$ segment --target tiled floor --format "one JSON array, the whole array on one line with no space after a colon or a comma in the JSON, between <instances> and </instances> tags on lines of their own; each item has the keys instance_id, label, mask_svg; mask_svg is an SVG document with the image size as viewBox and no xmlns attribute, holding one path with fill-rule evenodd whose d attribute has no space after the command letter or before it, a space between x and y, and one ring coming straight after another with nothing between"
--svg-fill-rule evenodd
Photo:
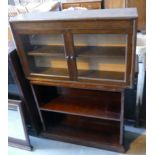
<instances>
[{"instance_id":1,"label":"tiled floor","mask_svg":"<svg viewBox=\"0 0 155 155\"><path fill-rule=\"evenodd\" d=\"M8 151L8 155L123 155L121 154L109 151L99 149L88 147L77 145L67 143L45 139L33 137L30 137L30 140L33 147L33 151L29 151L23 150L17 148L9 147ZM146 141L145 130L143 129L136 129L132 127L127 127L125 128L126 132L125 136L126 142L130 144L129 148L126 153L128 155L143 155L147 154L145 152L146 146L145 148Z\"/></svg>"}]
</instances>

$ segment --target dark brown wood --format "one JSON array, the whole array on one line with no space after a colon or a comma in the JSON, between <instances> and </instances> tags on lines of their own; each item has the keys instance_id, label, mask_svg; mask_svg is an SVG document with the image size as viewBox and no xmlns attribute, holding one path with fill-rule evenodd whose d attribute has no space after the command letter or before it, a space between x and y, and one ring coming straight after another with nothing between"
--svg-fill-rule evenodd
<instances>
[{"instance_id":1,"label":"dark brown wood","mask_svg":"<svg viewBox=\"0 0 155 155\"><path fill-rule=\"evenodd\" d=\"M107 149L115 151L124 152L124 151L123 147L119 144L119 122L107 121L100 120L96 119L88 118L77 116L55 114L51 114L51 117L50 117L50 113L49 116L43 116L48 118L45 120L49 120L48 117L56 119L50 119L50 121L46 122L46 123L48 127L47 131L42 133L41 136L42 136L58 140L65 141L73 143L96 147L104 149Z\"/></svg>"},{"instance_id":2,"label":"dark brown wood","mask_svg":"<svg viewBox=\"0 0 155 155\"><path fill-rule=\"evenodd\" d=\"M110 57L117 57L117 59L120 58L124 58L125 56L125 47L105 47L97 46L99 47L95 46L75 46L76 56L81 57L91 57L93 56L94 58L101 57L109 58Z\"/></svg>"},{"instance_id":3,"label":"dark brown wood","mask_svg":"<svg viewBox=\"0 0 155 155\"><path fill-rule=\"evenodd\" d=\"M72 30L72 33L94 33L94 35L97 31L98 33L113 34L122 34L127 33L130 28L132 28L131 21L130 23L131 20L137 18L128 17L130 18L122 19L124 18L114 19L101 19L94 19L94 18L86 20L78 18L77 20L61 21L45 21L47 20L38 22L40 21L33 22L35 21L29 22L31 21L23 22L14 22L17 24L9 23L13 25L15 30L17 29L19 34L52 34L57 33L53 31L56 31L60 33L65 33L62 31L67 30ZM98 22L95 21L98 20ZM110 25L110 29L109 27ZM43 28L44 26L44 30Z\"/></svg>"},{"instance_id":4,"label":"dark brown wood","mask_svg":"<svg viewBox=\"0 0 155 155\"><path fill-rule=\"evenodd\" d=\"M128 33L128 41L129 39L128 44L128 49L126 50L131 51L127 53L128 60L127 58L126 62L127 60L126 67L126 80L129 85L131 78L133 76L134 75L132 74L131 73L134 68L133 67L131 71L130 69L128 68L132 66L132 54L136 54L134 53L132 53L132 42L131 37L132 39L132 33L130 33L132 32ZM131 75L132 75L131 77L130 75Z\"/></svg>"},{"instance_id":5,"label":"dark brown wood","mask_svg":"<svg viewBox=\"0 0 155 155\"><path fill-rule=\"evenodd\" d=\"M38 67L33 67L35 68L31 68L32 73L30 74L33 75L38 75L51 76L51 75L56 77L60 77L58 76L63 77L68 77L69 75L68 70L66 69L56 68L52 68Z\"/></svg>"},{"instance_id":6,"label":"dark brown wood","mask_svg":"<svg viewBox=\"0 0 155 155\"><path fill-rule=\"evenodd\" d=\"M30 86L30 85L29 81L25 78L18 55L17 56L17 51L13 42L9 42L8 49L8 65L12 76L14 80L17 85L17 87L19 91L19 99L23 101L22 102L24 110L24 116L26 120L27 125L31 126L33 131L36 135L40 132L41 128L40 119L38 113L37 108L35 104L34 100Z\"/></svg>"},{"instance_id":7,"label":"dark brown wood","mask_svg":"<svg viewBox=\"0 0 155 155\"><path fill-rule=\"evenodd\" d=\"M41 134L41 136L73 143L96 147L109 149L114 151L125 152L122 146L123 142L121 143L123 136L122 137L123 125L122 119L123 115L123 106L120 106L123 104L122 95L124 95L120 92L102 91L78 89L60 87L56 87L36 85L33 84L33 92L36 97L37 101L38 109L42 118L43 118L43 122L45 126L44 130ZM115 129L115 134L114 131L114 127Z\"/></svg>"},{"instance_id":8,"label":"dark brown wood","mask_svg":"<svg viewBox=\"0 0 155 155\"><path fill-rule=\"evenodd\" d=\"M133 51L132 57L132 66L131 75L132 73L131 80L132 85L134 82L134 77L135 73L139 72L138 71L137 67L138 69L137 63L138 65L138 59L137 61L138 58L136 54L136 52L133 52L136 51L137 39L136 40L137 35L136 31L137 33L137 24L138 24L137 20L134 20L133 23L135 25L136 29L133 29L132 34L132 35L134 39L132 41L132 53Z\"/></svg>"},{"instance_id":9,"label":"dark brown wood","mask_svg":"<svg viewBox=\"0 0 155 155\"><path fill-rule=\"evenodd\" d=\"M38 14L38 16L31 14L16 18L10 22L15 38L16 44L18 44L18 52L24 68L26 67L25 74L31 85L41 120L43 128L42 136L59 140L81 144L118 151L124 151L123 131L124 125L123 121L124 107L124 89L132 86L134 74L136 31L136 25L137 13L136 9L107 9L103 10L76 11L71 13L70 11ZM114 45L113 43L101 45L87 45L87 42L79 45L74 37L77 34L93 34L91 37L94 37L94 34L100 34L114 35L118 34L127 38L125 43ZM23 36L36 35L40 34L48 35L57 34L62 34L64 42L64 47L58 44L41 47L40 46L33 48L29 40L27 44L28 47L24 46ZM102 58L104 65L104 60L112 58L119 61L118 63L123 69L118 71L94 68L78 68L79 59L85 59L89 66L89 60L95 60L95 64L98 65L98 60ZM50 63L57 58L64 59L67 63L67 68L64 66L53 67ZM44 66L34 65L37 57L45 58L44 61L51 57L52 59Z\"/></svg>"},{"instance_id":10,"label":"dark brown wood","mask_svg":"<svg viewBox=\"0 0 155 155\"><path fill-rule=\"evenodd\" d=\"M38 47L38 48L28 52L28 55L33 56L45 56L60 57L64 57L64 46L40 46L42 47Z\"/></svg>"},{"instance_id":11,"label":"dark brown wood","mask_svg":"<svg viewBox=\"0 0 155 155\"><path fill-rule=\"evenodd\" d=\"M117 80L119 81L124 80L124 73L122 72L104 71L90 70L78 70L78 73L79 79L94 80L92 79L97 80L98 80L102 81L103 79L106 80L112 80L116 81Z\"/></svg>"},{"instance_id":12,"label":"dark brown wood","mask_svg":"<svg viewBox=\"0 0 155 155\"><path fill-rule=\"evenodd\" d=\"M16 36L16 40L18 43L17 45L16 43L16 48L22 52L18 53L20 56L21 54L20 59L20 63L25 66L23 70L25 75L28 76L28 74L30 71L27 60L26 59L26 53L24 51L24 47L22 41L22 40L18 34L14 34ZM15 30L12 29L13 34L14 33L13 31ZM27 44L26 46L28 47ZM23 56L24 54L24 58Z\"/></svg>"},{"instance_id":13,"label":"dark brown wood","mask_svg":"<svg viewBox=\"0 0 155 155\"><path fill-rule=\"evenodd\" d=\"M76 80L77 78L77 70L75 58L73 42L73 37L71 32L70 31L66 31L64 34L65 50L67 54L67 59L68 67L70 75L70 79L72 80Z\"/></svg>"},{"instance_id":14,"label":"dark brown wood","mask_svg":"<svg viewBox=\"0 0 155 155\"><path fill-rule=\"evenodd\" d=\"M125 55L124 50L125 52L125 47L105 47L87 46L89 47L83 46L75 46L76 56L83 57L107 57L124 57ZM64 57L64 47L62 46L42 46L32 51L28 52L28 55L33 56L45 56L60 57ZM91 56L90 54L91 52ZM73 54L74 56L74 53Z\"/></svg>"},{"instance_id":15,"label":"dark brown wood","mask_svg":"<svg viewBox=\"0 0 155 155\"><path fill-rule=\"evenodd\" d=\"M86 90L76 89L59 88L60 94L56 97L50 100L49 102L45 103L41 103L40 109L46 111L50 111L63 113L76 115L89 117L96 118L111 120L120 121L120 110L121 94L119 97L119 93L117 93L97 91Z\"/></svg>"},{"instance_id":16,"label":"dark brown wood","mask_svg":"<svg viewBox=\"0 0 155 155\"><path fill-rule=\"evenodd\" d=\"M31 86L32 90L36 104L37 108L39 109L39 105L37 95L36 97L36 93L32 85ZM42 125L44 132L46 129L45 125L44 120L40 111L41 110L38 110L38 111Z\"/></svg>"},{"instance_id":17,"label":"dark brown wood","mask_svg":"<svg viewBox=\"0 0 155 155\"><path fill-rule=\"evenodd\" d=\"M35 33L42 34L43 32L47 33L51 33L55 30L60 33L61 31L64 36L65 52L66 60L68 64L68 68L70 79L75 82L78 78L76 61L76 57L78 54L78 52L74 45L73 38L74 33L83 33L81 34L88 33L94 34L105 33L110 34L112 33L121 34L121 32L128 35L131 34L135 36L135 32L136 26L133 21L137 18L136 11L133 9L122 10L116 9L115 11L111 10L107 11L103 11L94 12L100 19L96 22L97 17L92 17L88 19L88 14L93 12L83 12L83 19L76 16L71 16L67 14L68 18L62 18L58 12L59 17L57 21L55 21L53 15L49 14L47 15L51 16L51 21L46 21L50 19L48 18L39 20L31 21L34 18L27 17L23 23L23 19L16 21L11 21L11 25L14 30L13 32L18 32L17 35L26 34L31 34ZM135 52L135 48L132 48L133 41L134 37L128 37L128 45L130 45L127 50L126 79L121 78L122 81L114 81L111 78L111 85L115 87L116 86L120 86L120 82L122 87L131 87L133 82L130 82L130 78L133 77L132 70L133 70L131 65L133 62L132 56ZM23 54L22 42L17 40L20 40L15 38L16 42L19 47L18 51L22 61L25 69L25 73L27 77L32 79L32 76L35 75L32 70L29 69L25 54ZM100 79L99 81L102 85L106 84L110 85L110 82L103 78L102 83ZM32 52L30 51L29 55L36 55L33 53L37 53L39 56L40 51L39 49L38 52ZM100 48L95 49L99 54L100 52ZM124 15L123 17L123 12L128 14L128 16ZM91 81L97 83L98 80L93 80ZM88 21L82 21L85 17ZM38 68L38 72L39 71L43 70L40 68ZM45 52L45 56L48 56L47 52ZM41 76L40 72L39 72L38 77ZM103 13L101 19L101 12ZM51 78L53 78L51 71ZM89 81L91 78L90 79L84 78ZM106 14L107 18L104 18ZM35 23L37 23L37 29ZM46 72L45 74L42 74L45 77ZM116 12L117 16L114 15ZM53 50L51 53L54 53ZM49 52L51 51L49 48ZM37 69L33 68L37 71ZM47 67L47 71L49 70ZM48 75L46 78L50 76ZM61 76L62 78L65 76ZM44 29L41 28L44 27Z\"/></svg>"},{"instance_id":18,"label":"dark brown wood","mask_svg":"<svg viewBox=\"0 0 155 155\"><path fill-rule=\"evenodd\" d=\"M124 89L121 93L121 103L120 116L121 121L120 122L120 139L119 143L120 145L124 145L124 140L125 142L124 138L123 134L124 136L124 95L125 97L124 93Z\"/></svg>"},{"instance_id":19,"label":"dark brown wood","mask_svg":"<svg viewBox=\"0 0 155 155\"><path fill-rule=\"evenodd\" d=\"M79 80L79 82L75 82L74 85L72 81L66 81L66 78L62 83L62 79L58 79L57 76L55 80L51 79L46 80L48 79L46 78L47 79L39 77L38 79L38 76L34 76L34 78L29 78L30 81L31 79L31 83L34 84L46 85L53 86L61 86L75 88L89 89L96 90L101 90L112 91L117 92L121 90L122 90L122 86L109 85L112 83L105 85L106 84L102 85L100 83L102 82L98 81L95 81L95 84L91 82L94 80L90 80L89 82L86 82L86 80ZM39 79L41 78L41 80Z\"/></svg>"}]
</instances>

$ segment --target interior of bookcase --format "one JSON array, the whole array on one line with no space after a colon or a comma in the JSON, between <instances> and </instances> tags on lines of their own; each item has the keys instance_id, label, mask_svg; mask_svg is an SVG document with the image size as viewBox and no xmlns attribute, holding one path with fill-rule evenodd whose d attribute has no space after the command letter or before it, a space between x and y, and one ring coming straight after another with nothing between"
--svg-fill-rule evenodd
<instances>
[{"instance_id":1,"label":"interior of bookcase","mask_svg":"<svg viewBox=\"0 0 155 155\"><path fill-rule=\"evenodd\" d=\"M91 90L72 88L62 87L33 85L36 91L36 95L38 100L40 110L45 111L49 111L63 113L77 115L95 118L106 119L114 120L116 121L120 121L121 97L121 93L117 92L99 91L95 90Z\"/></svg>"},{"instance_id":2,"label":"interior of bookcase","mask_svg":"<svg viewBox=\"0 0 155 155\"><path fill-rule=\"evenodd\" d=\"M125 78L125 70L126 64L125 60L126 54L127 40L126 35L118 34L74 34L74 44L76 56L76 60L78 73L78 78L81 79L95 79L114 80L123 81Z\"/></svg>"},{"instance_id":3,"label":"interior of bookcase","mask_svg":"<svg viewBox=\"0 0 155 155\"><path fill-rule=\"evenodd\" d=\"M97 145L97 147L101 147L102 148L107 145L111 145L111 147L115 147L119 146L120 142L120 122L114 121L103 120L94 118L91 118L78 116L66 114L52 112L42 111L42 113L45 123L46 127L46 131L42 132L42 135L46 137L50 137L54 139L58 139L72 142L77 143L81 143L89 145Z\"/></svg>"},{"instance_id":4,"label":"interior of bookcase","mask_svg":"<svg viewBox=\"0 0 155 155\"><path fill-rule=\"evenodd\" d=\"M116 80L120 81L125 80L126 60L126 52L127 42L126 35L114 34L73 34L74 44L74 54L76 59L76 63L78 74L78 79L95 79ZM31 72L33 74L47 75L54 76L69 77L69 74L67 60L66 58L68 54L66 53L63 35L61 34L49 34L47 35L38 35L22 36L24 45L29 44L29 48L25 47L25 49L30 66Z\"/></svg>"},{"instance_id":5,"label":"interior of bookcase","mask_svg":"<svg viewBox=\"0 0 155 155\"><path fill-rule=\"evenodd\" d=\"M104 147L105 145L118 146L120 143L120 139L121 107L121 93L119 92L102 91L82 89L62 87L49 86L39 85L33 85L33 86L38 103L38 107L43 119L45 127L45 131L42 132L42 135L45 136L58 139L67 139L76 143L80 142L81 140L91 146L96 143L98 147Z\"/></svg>"}]
</instances>

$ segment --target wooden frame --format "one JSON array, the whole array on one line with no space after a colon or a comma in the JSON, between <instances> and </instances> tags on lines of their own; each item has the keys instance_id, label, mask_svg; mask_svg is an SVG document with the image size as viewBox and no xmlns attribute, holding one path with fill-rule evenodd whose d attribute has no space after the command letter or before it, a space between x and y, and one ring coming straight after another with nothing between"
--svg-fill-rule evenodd
<instances>
[{"instance_id":1,"label":"wooden frame","mask_svg":"<svg viewBox=\"0 0 155 155\"><path fill-rule=\"evenodd\" d=\"M101 91L82 89L77 89L65 87L57 87L46 85L42 85L37 83L31 85L36 102L39 114L42 121L43 130L40 135L44 137L62 141L67 142L83 145L97 147L97 148L106 149L119 152L125 152L124 143L124 90L112 91ZM113 112L109 115L103 112L104 110L104 97L107 104L108 102L107 98L108 96L116 101L118 101L116 106L120 112L117 113ZM90 127L86 130L88 133L91 132L91 128L89 122L93 121L91 125L93 129L91 135L85 135L85 127L84 125L80 128L76 127L74 121L80 126L83 124L86 124ZM115 134L112 129L108 127L108 125L104 126L104 120L106 125L107 122L116 127L117 131ZM61 101L61 94L64 90L68 95L66 97L67 100ZM60 90L60 101L59 101L59 96L56 95L55 89ZM91 136L96 134L98 135L92 141L88 139ZM114 138L115 140L110 142L106 143L104 139L104 135L107 141L109 141L108 139ZM94 94L97 96L96 103L94 99L94 106L92 101ZM61 121L65 120L66 118L70 120L64 121L65 126L61 125ZM111 132L106 134L110 136L107 138L103 133L109 131ZM90 102L88 98L86 99L81 96L88 95L90 99ZM117 136L118 140L117 140L113 137ZM66 127L70 124L69 128L63 128ZM70 99L67 97L71 96L73 97ZM108 107L110 110L110 101ZM50 123L52 119L55 122ZM102 131L102 135L98 134ZM86 105L91 104L91 107ZM50 96L51 91L53 95ZM81 106L82 103L86 103ZM97 103L99 107L97 109ZM46 115L50 115L47 118ZM102 129L102 125L105 127ZM99 130L97 134L96 130ZM42 99L45 100L47 101L42 101ZM73 102L72 104L69 100ZM63 114L65 116L63 119ZM75 132L77 134L72 134ZM80 100L77 98L81 98ZM83 100L81 103L81 99ZM103 105L101 104L103 101ZM80 119L76 118L80 117ZM104 128L106 129L104 132ZM59 126L60 122L60 128ZM73 116L73 121L72 119ZM52 128L53 125L53 130ZM113 144L108 144L111 143ZM68 99L68 103L67 102ZM58 128L57 127L58 124Z\"/></svg>"},{"instance_id":2,"label":"wooden frame","mask_svg":"<svg viewBox=\"0 0 155 155\"><path fill-rule=\"evenodd\" d=\"M136 22L137 17L136 10L132 9L113 9L116 11L110 9L106 10L89 10L85 17L81 18L77 18L78 15L71 15L71 17L66 13L68 17L62 18L60 13L56 13L55 15L51 14L47 14L47 18L49 15L49 19L38 20L32 21L34 19L28 18L24 21L20 20L10 22L11 26L15 39L21 61L24 67L25 76L32 81L37 80L40 82L43 82L41 76L33 74L30 70L26 54L25 54L23 45L21 35L40 34L54 34L56 33L63 34L64 38L64 45L66 53L66 60L68 64L68 69L70 77L70 80L66 80L65 78L59 78L58 76L52 77L54 76L44 76L43 78L46 79L46 82L53 81L62 83L62 85L66 83L68 84L71 82L79 85L80 86L83 81L78 81L76 60L73 39L73 34L91 34L95 33L100 34L127 34L128 38L126 68L126 78L125 82L123 81L113 81L111 80L107 81L103 79L101 82L99 79L100 86L103 90L105 86L106 87L124 88L128 87L131 88L132 86L134 74L135 47L136 33L135 29L137 25ZM85 85L91 83L98 84L98 79L94 80L85 80L84 83ZM97 17L90 18L88 14L97 13L99 19L97 21L95 20ZM112 14L120 11L117 17ZM112 15L108 17L103 17L109 14L111 11ZM59 15L58 19L51 19L58 15ZM37 29L35 28L37 23ZM76 13L81 13L80 11Z\"/></svg>"},{"instance_id":3,"label":"wooden frame","mask_svg":"<svg viewBox=\"0 0 155 155\"><path fill-rule=\"evenodd\" d=\"M19 111L21 118L24 132L25 138L25 140L19 139L12 137L8 137L8 145L14 147L20 148L21 149L32 150L32 146L30 145L30 141L28 136L25 124L25 120L24 119L22 105L22 101L18 100L13 100L9 99L8 102L8 109L10 110L14 109L12 110L16 110L19 109Z\"/></svg>"},{"instance_id":4,"label":"wooden frame","mask_svg":"<svg viewBox=\"0 0 155 155\"><path fill-rule=\"evenodd\" d=\"M21 63L22 63L26 78L30 81L33 93L42 125L41 136L63 141L106 149L115 151L124 152L124 104L124 89L128 87L131 88L132 86L134 75L135 54L136 38L137 14L136 9L111 9L106 10L73 11L72 14L69 12L60 12L40 14L39 16L34 15L27 16L23 19L16 18L10 22L16 43ZM125 68L125 80L119 81L108 79L110 80L100 79L95 77L94 79L88 78L79 79L78 74L76 48L74 44L74 34L125 34L127 38L124 49L123 54L126 67ZM31 71L31 67L26 54L25 51L30 51L31 45L28 40L22 40L23 35L31 35L33 34L37 35L46 34L62 34L64 38L64 57L67 63L70 78L61 77L56 74L50 76L50 74L34 74ZM49 52L46 51L39 54L48 56ZM59 51L53 54L58 54L61 52ZM31 52L31 56L35 54ZM92 56L93 59L96 58Z\"/></svg>"},{"instance_id":5,"label":"wooden frame","mask_svg":"<svg viewBox=\"0 0 155 155\"><path fill-rule=\"evenodd\" d=\"M24 114L26 122L27 123L32 126L31 131L29 131L33 134L37 135L39 132L41 128L41 124L39 116L35 103L34 99L30 85L29 81L25 78L21 64L13 41L10 41L9 43L8 58L8 62L9 70L17 86L19 94L18 93L19 97L17 97L21 100L22 100L24 112ZM14 99L14 97L11 97L8 99ZM10 94L8 95L10 96Z\"/></svg>"}]
</instances>

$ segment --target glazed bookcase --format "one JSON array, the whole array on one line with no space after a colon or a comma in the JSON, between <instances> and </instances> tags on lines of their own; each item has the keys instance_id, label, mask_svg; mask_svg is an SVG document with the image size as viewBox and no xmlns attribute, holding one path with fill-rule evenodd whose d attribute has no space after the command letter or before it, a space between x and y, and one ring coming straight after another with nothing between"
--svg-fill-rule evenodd
<instances>
[{"instance_id":1,"label":"glazed bookcase","mask_svg":"<svg viewBox=\"0 0 155 155\"><path fill-rule=\"evenodd\" d=\"M137 18L137 12L135 8L130 9L118 9L98 10L55 12L50 13L32 14L17 17L10 21L10 23L14 36L19 55L24 71L26 78L30 81L40 117L42 124L42 130L41 135L50 138L80 144L113 150L123 152L124 148L123 134L124 88L131 88L133 83L135 58L135 54Z\"/></svg>"}]
</instances>

